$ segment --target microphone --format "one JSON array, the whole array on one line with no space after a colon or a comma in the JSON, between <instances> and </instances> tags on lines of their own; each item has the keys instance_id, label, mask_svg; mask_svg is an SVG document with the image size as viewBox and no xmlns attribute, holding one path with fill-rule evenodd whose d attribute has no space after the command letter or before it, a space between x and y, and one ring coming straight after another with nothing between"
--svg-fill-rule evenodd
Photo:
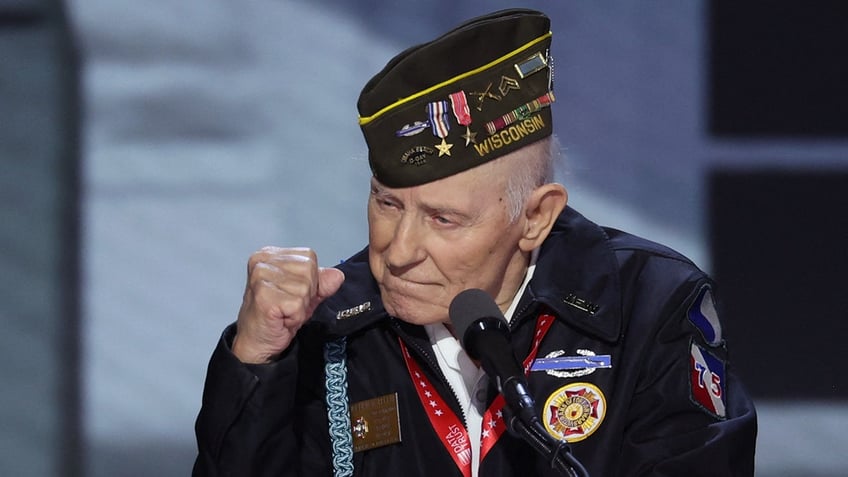
<instances>
[{"instance_id":1,"label":"microphone","mask_svg":"<svg viewBox=\"0 0 848 477\"><path fill-rule=\"evenodd\" d=\"M507 422L510 431L524 440L551 463L551 468L571 477L589 477L589 473L573 455L566 441L553 438L545 429L535 411L534 400L530 394L524 372L511 347L509 328L505 318L496 303L485 291L478 289L468 289L459 293L452 301L449 308L449 317L462 346L470 357L480 361L484 370L490 378L494 379L507 404L506 408L512 415Z\"/></svg>"},{"instance_id":2,"label":"microphone","mask_svg":"<svg viewBox=\"0 0 848 477\"><path fill-rule=\"evenodd\" d=\"M528 427L536 426L540 422L534 407L534 400L530 394L524 372L510 345L510 335L506 319L493 299L485 291L478 289L468 289L458 294L451 303L449 309L449 316L461 345L472 359L478 360L489 377L493 379L512 413ZM514 432L514 417L508 424Z\"/></svg>"}]
</instances>

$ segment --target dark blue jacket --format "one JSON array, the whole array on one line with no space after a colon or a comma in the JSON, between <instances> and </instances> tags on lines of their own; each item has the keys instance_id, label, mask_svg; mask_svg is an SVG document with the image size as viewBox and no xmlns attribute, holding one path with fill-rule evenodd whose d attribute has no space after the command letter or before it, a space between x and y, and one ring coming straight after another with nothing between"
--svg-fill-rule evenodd
<instances>
[{"instance_id":1,"label":"dark blue jacket","mask_svg":"<svg viewBox=\"0 0 848 477\"><path fill-rule=\"evenodd\" d=\"M599 227L570 208L564 211L540 251L534 275L522 297L510 326L515 354L521 359L528 353L539 312L549 312L557 318L542 343L537 357L584 354L609 355L612 367L566 373L532 371L527 378L540 415L553 425L566 393L595 389L589 400L593 406L591 419L567 429L573 452L593 476L753 476L756 423L754 405L730 369L726 344L714 319L705 321L694 306L713 285L708 277L687 259L668 248L616 230ZM235 329L227 328L210 361L201 410L196 425L199 453L194 470L194 476L240 476L333 475L325 396L323 347L326 340L346 335L349 402L353 403L397 392L402 442L354 453L355 476L460 476L458 469L432 428L401 357L398 337L402 338L439 393L459 416L461 409L441 372L424 329L395 320L384 311L364 250L339 266L347 276L341 291L324 302L279 362L268 365L244 365L228 350ZM480 465L480 477L555 475L548 464L519 438L505 433ZM371 309L339 321L337 313L368 302ZM498 392L490 386L489 400Z\"/></svg>"}]
</instances>

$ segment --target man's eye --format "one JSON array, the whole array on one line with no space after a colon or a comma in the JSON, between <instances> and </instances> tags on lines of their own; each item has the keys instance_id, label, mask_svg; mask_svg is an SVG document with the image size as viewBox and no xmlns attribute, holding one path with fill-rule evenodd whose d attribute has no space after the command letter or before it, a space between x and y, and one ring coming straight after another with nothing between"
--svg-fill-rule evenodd
<instances>
[{"instance_id":1,"label":"man's eye","mask_svg":"<svg viewBox=\"0 0 848 477\"><path fill-rule=\"evenodd\" d=\"M453 222L449 219L445 217L441 216L435 216L434 215L433 220L442 225L451 225Z\"/></svg>"},{"instance_id":2,"label":"man's eye","mask_svg":"<svg viewBox=\"0 0 848 477\"><path fill-rule=\"evenodd\" d=\"M393 201L385 199L377 198L376 200L378 205L383 208L397 208L397 205Z\"/></svg>"}]
</instances>

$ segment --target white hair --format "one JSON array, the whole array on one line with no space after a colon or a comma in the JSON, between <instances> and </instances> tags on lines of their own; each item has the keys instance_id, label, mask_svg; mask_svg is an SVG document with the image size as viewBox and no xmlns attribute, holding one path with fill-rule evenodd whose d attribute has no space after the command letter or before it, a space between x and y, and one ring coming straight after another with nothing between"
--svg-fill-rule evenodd
<instances>
[{"instance_id":1,"label":"white hair","mask_svg":"<svg viewBox=\"0 0 848 477\"><path fill-rule=\"evenodd\" d=\"M560 144L555 136L551 135L497 160L511 159L513 155L520 157L514 157L522 163L509 168L511 172L506 185L510 222L515 222L521 215L527 200L534 190L540 186L554 181L555 169L562 156Z\"/></svg>"}]
</instances>

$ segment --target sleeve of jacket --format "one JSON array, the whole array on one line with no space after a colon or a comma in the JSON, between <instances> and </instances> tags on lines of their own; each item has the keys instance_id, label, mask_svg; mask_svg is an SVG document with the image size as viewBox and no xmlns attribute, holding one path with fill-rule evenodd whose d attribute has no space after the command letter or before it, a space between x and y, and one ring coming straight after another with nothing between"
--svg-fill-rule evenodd
<instances>
[{"instance_id":1,"label":"sleeve of jacket","mask_svg":"<svg viewBox=\"0 0 848 477\"><path fill-rule=\"evenodd\" d=\"M756 415L752 401L730 368L726 344L720 334L720 324L712 309L707 310L711 316L707 322L699 322L689 314L698 312L699 300L711 299L711 283L703 276L699 279L686 281L669 295L655 289L660 317L647 318L630 326L644 326L642 359L632 367L638 376L632 398L622 452L622 475L657 476L753 476L756 433Z\"/></svg>"},{"instance_id":2,"label":"sleeve of jacket","mask_svg":"<svg viewBox=\"0 0 848 477\"><path fill-rule=\"evenodd\" d=\"M196 477L253 476L274 476L319 475L312 473L318 469L306 469L310 465L320 465L328 460L318 456L325 446L318 430L327 428L322 403L318 400L303 397L306 393L299 392L299 365L302 344L298 339L276 363L264 365L248 365L240 362L232 353L230 348L236 325L231 325L224 332L209 362L201 407L195 426L198 452L192 475Z\"/></svg>"}]
</instances>

